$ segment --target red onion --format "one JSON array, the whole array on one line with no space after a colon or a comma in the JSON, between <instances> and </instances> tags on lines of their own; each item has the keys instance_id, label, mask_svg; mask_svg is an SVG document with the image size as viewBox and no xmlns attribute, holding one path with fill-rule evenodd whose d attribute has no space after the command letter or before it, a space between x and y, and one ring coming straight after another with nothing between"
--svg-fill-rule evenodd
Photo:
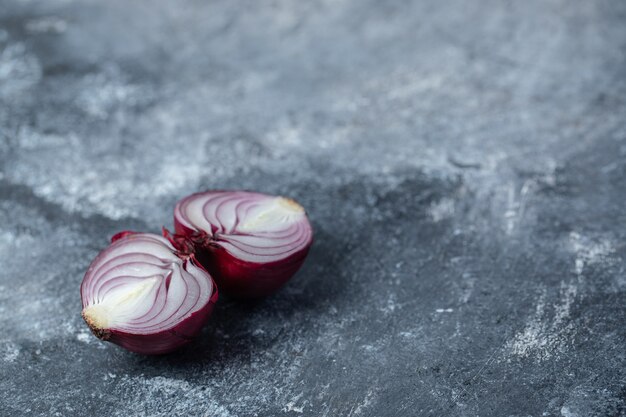
<instances>
[{"instance_id":1,"label":"red onion","mask_svg":"<svg viewBox=\"0 0 626 417\"><path fill-rule=\"evenodd\" d=\"M207 320L217 299L217 290L211 276L196 262L193 254L180 253L166 238L153 234L145 233L121 232L113 237L111 245L102 251L91 264L83 279L81 293L83 309L82 315L94 334L100 339L112 342L134 352L146 354L160 354L170 352L187 343L197 335Z\"/></svg>"},{"instance_id":2,"label":"red onion","mask_svg":"<svg viewBox=\"0 0 626 417\"><path fill-rule=\"evenodd\" d=\"M176 203L174 218L175 228L178 238L187 239L194 248L197 258L214 277L220 290L241 298L259 297L273 293L295 274L304 261L312 242L312 229L304 209L292 199L244 191L216 191L192 194Z\"/></svg>"}]
</instances>

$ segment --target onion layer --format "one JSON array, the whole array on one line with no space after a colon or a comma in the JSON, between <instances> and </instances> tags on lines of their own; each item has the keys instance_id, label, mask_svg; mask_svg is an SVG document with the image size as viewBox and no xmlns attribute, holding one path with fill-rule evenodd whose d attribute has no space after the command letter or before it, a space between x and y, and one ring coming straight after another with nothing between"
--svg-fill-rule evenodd
<instances>
[{"instance_id":1,"label":"onion layer","mask_svg":"<svg viewBox=\"0 0 626 417\"><path fill-rule=\"evenodd\" d=\"M174 213L174 221L176 233L185 237L193 245L197 258L215 279L220 290L237 297L250 298L269 295L278 289L295 274L302 264L312 243L313 235L312 228L303 208L291 199L244 191L216 191L193 194L177 202Z\"/></svg>"},{"instance_id":2,"label":"onion layer","mask_svg":"<svg viewBox=\"0 0 626 417\"><path fill-rule=\"evenodd\" d=\"M209 273L197 264L193 254L182 254L164 237L147 233L121 232L113 237L111 245L101 252L91 264L84 277L81 287L81 295L83 308L82 315L92 331L99 338L119 345L131 351L146 354L161 354L170 352L187 343L198 334L208 318L217 299L217 290Z\"/></svg>"}]
</instances>

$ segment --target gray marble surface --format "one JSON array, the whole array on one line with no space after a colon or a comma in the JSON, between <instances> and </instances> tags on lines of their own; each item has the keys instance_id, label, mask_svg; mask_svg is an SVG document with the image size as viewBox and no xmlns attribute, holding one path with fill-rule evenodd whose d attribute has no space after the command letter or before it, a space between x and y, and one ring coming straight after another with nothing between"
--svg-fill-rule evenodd
<instances>
[{"instance_id":1,"label":"gray marble surface","mask_svg":"<svg viewBox=\"0 0 626 417\"><path fill-rule=\"evenodd\" d=\"M326 0L318 1L0 1L0 416L553 416L626 416L626 2L617 0L435 1ZM158 231L161 225L171 226L174 201L188 193L211 188L241 188L291 196L308 208L317 239L304 268L279 294L249 305L222 297L208 326L197 341L176 354L144 358L93 338L80 318L79 284L90 261L118 230Z\"/></svg>"}]
</instances>

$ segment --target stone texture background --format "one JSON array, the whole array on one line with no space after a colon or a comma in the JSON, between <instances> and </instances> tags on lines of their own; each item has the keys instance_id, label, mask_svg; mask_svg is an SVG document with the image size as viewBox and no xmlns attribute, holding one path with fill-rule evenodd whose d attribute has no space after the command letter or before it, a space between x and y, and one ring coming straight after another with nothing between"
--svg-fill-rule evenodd
<instances>
[{"instance_id":1,"label":"stone texture background","mask_svg":"<svg viewBox=\"0 0 626 417\"><path fill-rule=\"evenodd\" d=\"M626 2L616 0L438 1L321 0L317 1L145 1L0 0L0 414L34 416L575 416L626 416ZM170 226L174 201L189 193L210 188L245 188L295 197L309 210L317 239L305 267L278 295L247 305L223 297L201 338L178 353L162 357L141 357L95 340L81 320L78 288L87 265L115 232L126 229L158 232L161 225Z\"/></svg>"}]
</instances>

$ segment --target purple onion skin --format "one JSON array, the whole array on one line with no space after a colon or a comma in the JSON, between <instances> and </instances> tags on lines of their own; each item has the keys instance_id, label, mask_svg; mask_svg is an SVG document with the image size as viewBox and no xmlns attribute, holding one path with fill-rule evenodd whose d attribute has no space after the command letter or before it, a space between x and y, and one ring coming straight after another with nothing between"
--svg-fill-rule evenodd
<instances>
[{"instance_id":1,"label":"purple onion skin","mask_svg":"<svg viewBox=\"0 0 626 417\"><path fill-rule=\"evenodd\" d=\"M196 253L198 261L205 267L214 278L221 291L235 298L250 299L268 296L280 289L301 267L308 253L310 246L282 260L269 263L252 263L240 260L230 254L222 247L209 243L198 248Z\"/></svg>"},{"instance_id":2,"label":"purple onion skin","mask_svg":"<svg viewBox=\"0 0 626 417\"><path fill-rule=\"evenodd\" d=\"M268 296L274 293L283 286L293 277L303 264L313 242L313 237L303 249L281 260L265 263L256 263L241 260L232 255L218 243L213 241L206 233L192 229L183 224L174 215L174 226L176 235L185 237L194 247L196 258L212 276L221 292L235 298L244 299L253 299Z\"/></svg>"},{"instance_id":3,"label":"purple onion skin","mask_svg":"<svg viewBox=\"0 0 626 417\"><path fill-rule=\"evenodd\" d=\"M208 320L218 299L218 290L211 276L213 292L208 303L199 310L193 313L174 327L163 331L147 334L135 334L113 329L102 330L93 328L89 322L85 319L93 334L101 340L113 343L135 353L147 355L158 355L170 353L191 342L199 333ZM130 235L139 233L132 231L125 231L115 234L111 239L111 244ZM186 254L186 262L190 262L201 269L206 270L195 258L194 254ZM84 287L81 283L81 295ZM87 307L82 302L82 308Z\"/></svg>"}]
</instances>

